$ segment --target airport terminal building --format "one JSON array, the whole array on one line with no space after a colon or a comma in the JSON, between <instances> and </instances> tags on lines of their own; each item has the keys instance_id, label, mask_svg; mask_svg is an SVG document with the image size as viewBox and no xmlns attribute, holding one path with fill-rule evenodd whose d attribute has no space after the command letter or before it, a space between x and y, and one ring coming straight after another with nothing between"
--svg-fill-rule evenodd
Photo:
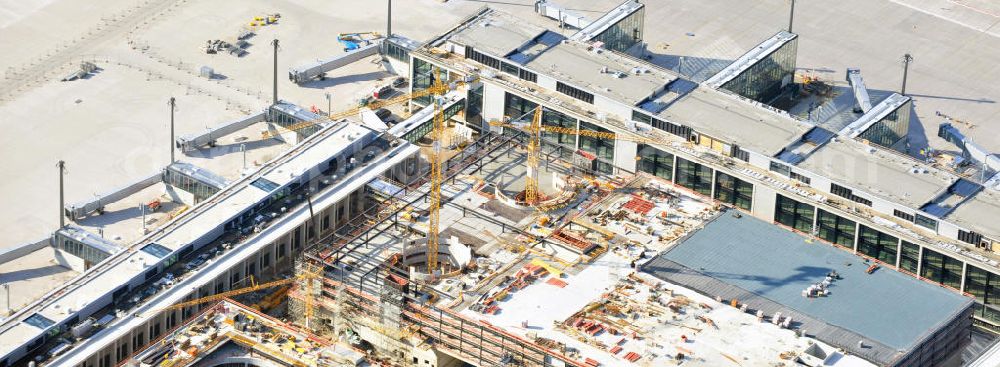
<instances>
[{"instance_id":1,"label":"airport terminal building","mask_svg":"<svg viewBox=\"0 0 1000 367\"><path fill-rule=\"evenodd\" d=\"M906 340L880 339L885 355L867 358L880 365L937 362L941 346L961 345L969 312L978 326L1000 333L1000 224L1000 187L994 179L978 182L894 151L905 137L912 102L906 96L892 95L842 129L828 129L794 117L768 103L793 91L798 35L780 31L702 83L644 61L642 36L644 4L630 0L574 34L563 35L494 9L484 8L444 33L420 45L386 43L381 51L401 65L407 59L410 93L431 87L439 76L449 81L477 80L438 99L430 96L411 100L413 116L382 132L359 123L331 122L305 129L291 150L235 182L225 182L178 165L163 171L166 182L191 191L192 209L119 251L70 226L57 233L56 251L80 258L85 273L5 320L0 328L0 367L24 363L45 345L54 366L113 367L198 312L198 305L164 311L165 307L247 286L251 275L266 278L293 267L292 259L320 238L369 238L368 234L352 233L370 218L370 196L402 171L413 173L421 149L411 143L430 132L434 108L417 109L438 102L445 116L482 136L444 166L459 172L478 156L508 149L522 133L490 123L525 120L542 105L542 124L621 137L609 140L590 134L543 133L543 155L572 161L578 169L609 176L645 173L670 181L678 187L830 246L827 250L852 254L901 272L883 283L942 287L933 295L956 312L938 316L942 321ZM270 124L285 128L321 117L280 101L263 113ZM91 336L60 345L56 337L92 319L116 321ZM163 280L168 268L199 253L211 254L178 279ZM530 349L546 366L555 365L550 351ZM679 251L672 260L683 266L686 260ZM502 344L516 339L495 332ZM399 183L403 195L419 195ZM868 328L850 331L868 338ZM910 352L893 355L896 346ZM177 285L161 288L160 281Z\"/></svg>"},{"instance_id":2,"label":"airport terminal building","mask_svg":"<svg viewBox=\"0 0 1000 367\"><path fill-rule=\"evenodd\" d=\"M415 91L427 84L437 71L454 81L476 73L481 79L469 89L464 118L471 129L500 132L502 128L490 126L489 121L528 120L535 106L544 106L542 124L649 139L644 143L621 139L613 141L567 134L543 133L544 152L551 155L596 157L589 168L604 174L647 172L781 226L816 237L828 243L932 283L974 296L976 303L974 315L978 325L1000 331L1000 258L996 254L1000 231L993 218L1000 216L1000 193L994 182L978 183L889 149L903 137L910 112L909 97L892 95L842 131L831 131L800 120L764 103L792 85L797 35L781 31L702 84L629 55L602 48L599 41L568 38L546 29L534 28L510 14L486 8L412 53L411 71Z\"/></svg>"}]
</instances>

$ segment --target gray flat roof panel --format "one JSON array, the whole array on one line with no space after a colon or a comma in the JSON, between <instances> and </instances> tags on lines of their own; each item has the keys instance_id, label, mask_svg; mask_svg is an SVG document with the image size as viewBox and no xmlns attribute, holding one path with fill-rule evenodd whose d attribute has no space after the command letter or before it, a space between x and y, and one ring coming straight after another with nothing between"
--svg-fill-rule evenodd
<instances>
[{"instance_id":1,"label":"gray flat roof panel","mask_svg":"<svg viewBox=\"0 0 1000 367\"><path fill-rule=\"evenodd\" d=\"M951 320L969 306L972 299L887 268L880 269L871 274L866 274L867 264L851 253L823 244L806 242L803 236L749 216L739 218L723 214L661 257L732 285L834 326L849 330L895 349L910 350L919 341ZM830 286L831 295L819 298L802 297L802 291L813 284L821 282L830 271L837 271L843 277Z\"/></svg>"}]
</instances>

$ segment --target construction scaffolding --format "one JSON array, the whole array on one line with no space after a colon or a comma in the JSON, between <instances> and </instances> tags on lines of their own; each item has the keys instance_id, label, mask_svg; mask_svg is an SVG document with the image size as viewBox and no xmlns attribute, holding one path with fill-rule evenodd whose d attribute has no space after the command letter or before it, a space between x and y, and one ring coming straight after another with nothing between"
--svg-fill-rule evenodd
<instances>
[{"instance_id":1,"label":"construction scaffolding","mask_svg":"<svg viewBox=\"0 0 1000 367\"><path fill-rule=\"evenodd\" d=\"M341 337L357 333L379 334L367 339L382 355L403 361L413 349L432 347L455 358L479 365L559 366L584 366L580 362L538 345L531 341L485 323L435 305L437 300L451 300L450 296L425 285L411 282L406 270L394 264L386 245L372 243L372 239L403 226L401 215L407 207L413 207L426 200L429 193L427 175L418 174L412 182L397 184L399 192L382 195L383 201L367 210L357 221L339 234L307 249L303 261L323 270L322 289L315 292L315 329ZM515 136L487 134L441 164L441 175L444 182L475 173L483 166L510 152L514 144L522 144ZM464 214L485 221L493 221L506 231L529 237L535 237L484 214L470 211ZM305 299L300 291L292 290L289 310L301 309ZM442 197L442 206L453 205L447 197Z\"/></svg>"}]
</instances>

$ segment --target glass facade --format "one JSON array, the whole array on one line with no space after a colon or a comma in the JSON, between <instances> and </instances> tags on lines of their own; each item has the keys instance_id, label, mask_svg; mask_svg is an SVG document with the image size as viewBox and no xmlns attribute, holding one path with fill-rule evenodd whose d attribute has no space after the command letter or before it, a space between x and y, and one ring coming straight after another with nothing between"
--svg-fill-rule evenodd
<instances>
[{"instance_id":1,"label":"glass facade","mask_svg":"<svg viewBox=\"0 0 1000 367\"><path fill-rule=\"evenodd\" d=\"M637 167L638 171L646 172L668 180L673 180L673 165L674 155L660 150L651 146L643 144L638 144L638 158Z\"/></svg>"},{"instance_id":2,"label":"glass facade","mask_svg":"<svg viewBox=\"0 0 1000 367\"><path fill-rule=\"evenodd\" d=\"M690 128L654 118L644 113L633 110L632 119L636 121L652 125L655 128L672 134L681 137L686 140L690 138L692 131Z\"/></svg>"},{"instance_id":3,"label":"glass facade","mask_svg":"<svg viewBox=\"0 0 1000 367\"><path fill-rule=\"evenodd\" d=\"M89 268L90 265L98 263L111 256L111 254L107 252L98 249L93 246L82 243L60 234L56 236L56 248L60 249L78 257L85 261L85 267Z\"/></svg>"},{"instance_id":4,"label":"glass facade","mask_svg":"<svg viewBox=\"0 0 1000 367\"><path fill-rule=\"evenodd\" d=\"M568 85L561 82L557 82L557 91L564 94L582 101L592 104L594 103L594 95L590 93L574 87Z\"/></svg>"},{"instance_id":5,"label":"glass facade","mask_svg":"<svg viewBox=\"0 0 1000 367\"><path fill-rule=\"evenodd\" d=\"M533 102L508 92L509 93L505 93L505 101L504 116L512 120L523 120L530 121L532 117L532 114L538 105Z\"/></svg>"},{"instance_id":6,"label":"glass facade","mask_svg":"<svg viewBox=\"0 0 1000 367\"><path fill-rule=\"evenodd\" d=\"M856 228L856 222L828 212L819 208L817 220L817 236L822 239L835 244L846 247L853 250L854 246L854 240Z\"/></svg>"},{"instance_id":7,"label":"glass facade","mask_svg":"<svg viewBox=\"0 0 1000 367\"><path fill-rule=\"evenodd\" d=\"M382 50L381 51L384 55L397 60L405 62L409 62L409 51L404 47L397 44L390 39L383 42L381 46Z\"/></svg>"},{"instance_id":8,"label":"glass facade","mask_svg":"<svg viewBox=\"0 0 1000 367\"><path fill-rule=\"evenodd\" d=\"M861 224L857 250L858 252L876 259L888 264L896 265L896 258L898 250L899 238L878 231Z\"/></svg>"},{"instance_id":9,"label":"glass facade","mask_svg":"<svg viewBox=\"0 0 1000 367\"><path fill-rule=\"evenodd\" d=\"M559 112L543 108L542 125L551 126L556 126L575 129L577 128L577 120ZM549 141L562 145L574 148L576 147L576 135L557 133L542 132L542 138Z\"/></svg>"},{"instance_id":10,"label":"glass facade","mask_svg":"<svg viewBox=\"0 0 1000 367\"><path fill-rule=\"evenodd\" d=\"M436 73L440 72L442 78L448 81L448 72L421 59L413 57L413 75L411 76L412 90L414 92L426 89L434 83ZM433 96L429 95L412 99L417 103L425 106L431 103Z\"/></svg>"},{"instance_id":11,"label":"glass facade","mask_svg":"<svg viewBox=\"0 0 1000 367\"><path fill-rule=\"evenodd\" d=\"M797 49L797 37L788 41L776 50L753 65L734 78L722 85L721 88L731 91L747 98L766 103L778 96L782 91L782 86L792 84L796 65Z\"/></svg>"},{"instance_id":12,"label":"glass facade","mask_svg":"<svg viewBox=\"0 0 1000 367\"><path fill-rule=\"evenodd\" d=\"M268 121L287 128L312 118L303 119L302 117L297 118L281 110L272 107L268 109ZM315 124L311 126L301 127L297 127L296 132L303 136L309 136L319 131L323 127L319 124ZM314 115L313 118L319 118L319 115Z\"/></svg>"},{"instance_id":13,"label":"glass facade","mask_svg":"<svg viewBox=\"0 0 1000 367\"><path fill-rule=\"evenodd\" d=\"M753 197L753 184L741 180L725 173L719 172L716 175L715 189L714 198L722 202L734 205L739 208L749 211L751 209Z\"/></svg>"},{"instance_id":14,"label":"glass facade","mask_svg":"<svg viewBox=\"0 0 1000 367\"><path fill-rule=\"evenodd\" d=\"M192 194L194 198L195 203L199 203L217 193L220 189L214 186L202 182L187 175L176 172L168 167L164 169L163 178L163 182L168 185L178 188Z\"/></svg>"},{"instance_id":15,"label":"glass facade","mask_svg":"<svg viewBox=\"0 0 1000 367\"><path fill-rule=\"evenodd\" d=\"M962 263L961 261L926 248L924 248L923 257L921 261L921 276L927 279L952 288L956 289L960 288L962 273Z\"/></svg>"},{"instance_id":16,"label":"glass facade","mask_svg":"<svg viewBox=\"0 0 1000 367\"><path fill-rule=\"evenodd\" d=\"M918 270L920 254L920 246L916 244L905 241L901 241L901 249L899 265L899 269L907 271L913 274L917 274Z\"/></svg>"},{"instance_id":17,"label":"glass facade","mask_svg":"<svg viewBox=\"0 0 1000 367\"><path fill-rule=\"evenodd\" d=\"M591 40L605 43L603 48L621 52L624 52L643 39L644 15L644 7L642 7L598 35Z\"/></svg>"},{"instance_id":18,"label":"glass facade","mask_svg":"<svg viewBox=\"0 0 1000 367\"><path fill-rule=\"evenodd\" d=\"M530 71L521 68L513 64L508 63L488 55L477 52L472 46L465 46L465 58L473 60L489 67L503 72L519 78L520 79L537 83L537 75Z\"/></svg>"},{"instance_id":19,"label":"glass facade","mask_svg":"<svg viewBox=\"0 0 1000 367\"><path fill-rule=\"evenodd\" d=\"M679 185L688 188L706 196L710 196L712 191L713 179L712 180L713 171L711 167L703 165L678 157L677 160L677 167L675 177L675 182Z\"/></svg>"},{"instance_id":20,"label":"glass facade","mask_svg":"<svg viewBox=\"0 0 1000 367\"><path fill-rule=\"evenodd\" d=\"M790 227L802 232L808 233L812 232L815 208L814 206L798 202L781 195L777 195L775 214L775 221L782 224Z\"/></svg>"},{"instance_id":21,"label":"glass facade","mask_svg":"<svg viewBox=\"0 0 1000 367\"><path fill-rule=\"evenodd\" d=\"M612 172L612 166L609 162L613 162L615 140L609 139L599 138L584 136L579 136L579 149L597 155L597 171L602 173L609 174ZM581 130L587 130L610 133L611 131L594 124L583 121L579 122Z\"/></svg>"},{"instance_id":22,"label":"glass facade","mask_svg":"<svg viewBox=\"0 0 1000 367\"><path fill-rule=\"evenodd\" d=\"M483 91L484 85L480 83L469 89L466 100L466 109L465 120L468 126L474 130L480 132L486 128L482 117L483 103Z\"/></svg>"},{"instance_id":23,"label":"glass facade","mask_svg":"<svg viewBox=\"0 0 1000 367\"><path fill-rule=\"evenodd\" d=\"M975 315L987 320L993 323L1000 324L1000 276L968 264L965 279L965 287L964 291L974 296L977 302L975 309Z\"/></svg>"},{"instance_id":24,"label":"glass facade","mask_svg":"<svg viewBox=\"0 0 1000 367\"><path fill-rule=\"evenodd\" d=\"M859 137L881 146L889 148L895 145L908 134L912 100L902 105L896 110L874 124L861 134Z\"/></svg>"}]
</instances>

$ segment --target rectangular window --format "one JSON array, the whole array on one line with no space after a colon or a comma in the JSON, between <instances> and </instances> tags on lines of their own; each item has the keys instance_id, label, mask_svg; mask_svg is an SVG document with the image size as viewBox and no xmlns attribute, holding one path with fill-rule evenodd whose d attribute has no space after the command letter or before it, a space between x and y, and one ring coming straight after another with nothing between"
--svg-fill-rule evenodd
<instances>
[{"instance_id":1,"label":"rectangular window","mask_svg":"<svg viewBox=\"0 0 1000 367\"><path fill-rule=\"evenodd\" d=\"M863 225L860 228L860 234L858 238L858 252L879 260L885 263L895 265L899 239L898 238L878 231Z\"/></svg>"},{"instance_id":2,"label":"rectangular window","mask_svg":"<svg viewBox=\"0 0 1000 367\"><path fill-rule=\"evenodd\" d=\"M848 188L837 185L838 184L831 183L831 193L833 194L867 206L872 206L871 200L860 197L854 194L852 190Z\"/></svg>"},{"instance_id":3,"label":"rectangular window","mask_svg":"<svg viewBox=\"0 0 1000 367\"><path fill-rule=\"evenodd\" d=\"M466 46L466 57L489 67L499 70L502 62L499 60L490 56L475 51L473 47Z\"/></svg>"},{"instance_id":4,"label":"rectangular window","mask_svg":"<svg viewBox=\"0 0 1000 367\"><path fill-rule=\"evenodd\" d=\"M982 240L982 235L975 232L970 231L958 230L958 240L971 244L978 246Z\"/></svg>"},{"instance_id":5,"label":"rectangular window","mask_svg":"<svg viewBox=\"0 0 1000 367\"><path fill-rule=\"evenodd\" d=\"M850 199L851 196L853 196L853 190L831 183L831 187L830 192L833 194L841 197Z\"/></svg>"},{"instance_id":6,"label":"rectangular window","mask_svg":"<svg viewBox=\"0 0 1000 367\"><path fill-rule=\"evenodd\" d=\"M278 245L277 255L277 259L279 259L279 260L284 258L286 254L286 243L282 243Z\"/></svg>"},{"instance_id":7,"label":"rectangular window","mask_svg":"<svg viewBox=\"0 0 1000 367\"><path fill-rule=\"evenodd\" d=\"M917 274L919 261L920 246L916 244L905 241L902 241L901 248L899 268L914 274Z\"/></svg>"},{"instance_id":8,"label":"rectangular window","mask_svg":"<svg viewBox=\"0 0 1000 367\"><path fill-rule=\"evenodd\" d=\"M678 157L675 181L678 185L685 187L706 196L711 195L712 185L712 168L704 165L686 160Z\"/></svg>"},{"instance_id":9,"label":"rectangular window","mask_svg":"<svg viewBox=\"0 0 1000 367\"><path fill-rule=\"evenodd\" d=\"M669 180L673 180L673 165L674 155L645 144L638 145L638 170L642 172L646 172L659 177Z\"/></svg>"},{"instance_id":10,"label":"rectangular window","mask_svg":"<svg viewBox=\"0 0 1000 367\"><path fill-rule=\"evenodd\" d=\"M808 176L804 176L795 172L790 172L790 178L801 182L807 184L811 184L811 180Z\"/></svg>"},{"instance_id":11,"label":"rectangular window","mask_svg":"<svg viewBox=\"0 0 1000 367\"><path fill-rule=\"evenodd\" d=\"M975 309L975 315L991 321L995 323L1000 323L1000 310L997 306L1000 302L1000 275L987 271L971 265L967 265L967 270L965 278L965 287L964 291L974 296L978 304Z\"/></svg>"},{"instance_id":12,"label":"rectangular window","mask_svg":"<svg viewBox=\"0 0 1000 367\"><path fill-rule=\"evenodd\" d=\"M501 71L508 74L516 76L520 75L519 74L519 68L511 64L504 62L502 63L501 64Z\"/></svg>"},{"instance_id":13,"label":"rectangular window","mask_svg":"<svg viewBox=\"0 0 1000 367\"><path fill-rule=\"evenodd\" d=\"M519 75L518 75L520 79L535 83L537 83L537 75L534 73L527 70L521 69L519 71Z\"/></svg>"},{"instance_id":14,"label":"rectangular window","mask_svg":"<svg viewBox=\"0 0 1000 367\"><path fill-rule=\"evenodd\" d=\"M529 121L534 116L530 115L534 112L538 105L533 102L516 95L508 92L509 93L505 93L505 104L504 115L514 121L519 121L524 120Z\"/></svg>"},{"instance_id":15,"label":"rectangular window","mask_svg":"<svg viewBox=\"0 0 1000 367\"><path fill-rule=\"evenodd\" d=\"M640 122L652 125L652 117L648 115L635 110L633 110L632 113L632 120L638 122Z\"/></svg>"},{"instance_id":16,"label":"rectangular window","mask_svg":"<svg viewBox=\"0 0 1000 367\"><path fill-rule=\"evenodd\" d=\"M927 279L955 289L959 289L961 281L962 265L961 261L924 247L923 256L921 263L921 276Z\"/></svg>"},{"instance_id":17,"label":"rectangular window","mask_svg":"<svg viewBox=\"0 0 1000 367\"><path fill-rule=\"evenodd\" d=\"M592 104L594 103L594 95L592 94L576 88L565 84L561 82L557 82L557 91L564 94L579 100Z\"/></svg>"},{"instance_id":18,"label":"rectangular window","mask_svg":"<svg viewBox=\"0 0 1000 367\"><path fill-rule=\"evenodd\" d=\"M936 232L938 224L937 220L920 214L921 213L916 213L915 216L914 223L918 225L926 228Z\"/></svg>"},{"instance_id":19,"label":"rectangular window","mask_svg":"<svg viewBox=\"0 0 1000 367\"><path fill-rule=\"evenodd\" d=\"M790 166L783 164L771 160L769 170L780 174L785 176L789 176L791 172Z\"/></svg>"},{"instance_id":20,"label":"rectangular window","mask_svg":"<svg viewBox=\"0 0 1000 367\"><path fill-rule=\"evenodd\" d=\"M775 221L805 233L812 233L815 207L811 205L798 202L781 195L777 195L775 215Z\"/></svg>"},{"instance_id":21,"label":"rectangular window","mask_svg":"<svg viewBox=\"0 0 1000 367\"><path fill-rule=\"evenodd\" d=\"M549 109L543 109L542 120L542 125L560 127L572 129L577 129L577 120L565 114ZM560 145L567 146L571 152L576 149L576 135L572 134L567 134L552 132L542 132L542 138L548 141L554 142Z\"/></svg>"},{"instance_id":22,"label":"rectangular window","mask_svg":"<svg viewBox=\"0 0 1000 367\"><path fill-rule=\"evenodd\" d=\"M733 145L731 154L732 156L745 162L749 162L749 152L746 151L741 149L738 145ZM803 181L808 184L809 182L807 181Z\"/></svg>"},{"instance_id":23,"label":"rectangular window","mask_svg":"<svg viewBox=\"0 0 1000 367\"><path fill-rule=\"evenodd\" d=\"M853 250L856 226L856 222L842 217L819 208L817 220L817 236L827 241Z\"/></svg>"},{"instance_id":24,"label":"rectangular window","mask_svg":"<svg viewBox=\"0 0 1000 367\"><path fill-rule=\"evenodd\" d=\"M905 220L909 222L913 222L915 218L913 214L908 213L901 211L897 209L894 209L894 216Z\"/></svg>"},{"instance_id":25,"label":"rectangular window","mask_svg":"<svg viewBox=\"0 0 1000 367\"><path fill-rule=\"evenodd\" d=\"M749 183L727 174L718 171L716 175L715 194L715 199L725 203L732 204L739 208L746 210L751 210L752 201L753 185Z\"/></svg>"},{"instance_id":26,"label":"rectangular window","mask_svg":"<svg viewBox=\"0 0 1000 367\"><path fill-rule=\"evenodd\" d=\"M586 152L596 155L598 159L598 164L597 168L599 172L611 174L611 165L607 162L612 162L614 156L615 140L580 135L578 138L579 149ZM582 121L579 124L581 130L595 131L605 133L611 133L611 131L595 124Z\"/></svg>"}]
</instances>

